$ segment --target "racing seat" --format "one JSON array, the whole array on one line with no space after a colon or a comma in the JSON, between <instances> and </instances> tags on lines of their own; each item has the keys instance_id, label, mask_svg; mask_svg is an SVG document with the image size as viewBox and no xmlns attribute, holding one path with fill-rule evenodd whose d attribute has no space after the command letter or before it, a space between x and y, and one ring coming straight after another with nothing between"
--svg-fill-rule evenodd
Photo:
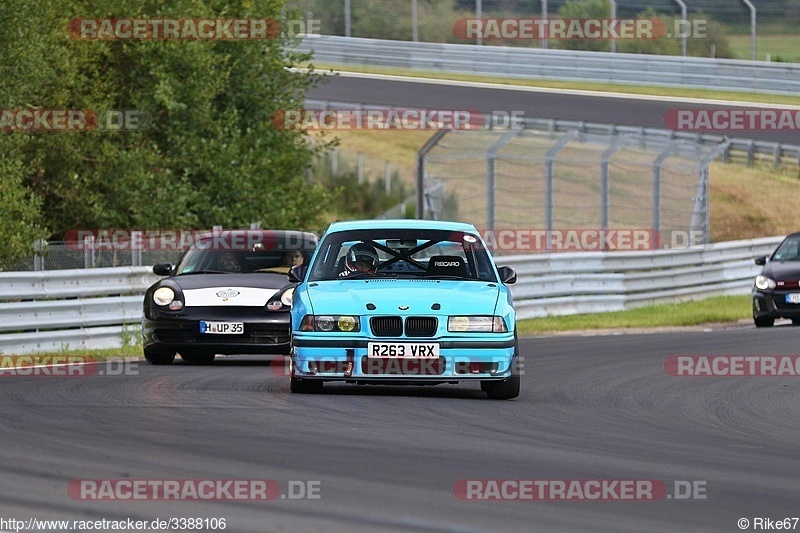
<instances>
[{"instance_id":1,"label":"racing seat","mask_svg":"<svg viewBox=\"0 0 800 533\"><path fill-rule=\"evenodd\" d=\"M439 255L437 256L432 256L429 260L426 272L427 276L452 276L466 278L469 276L465 259L459 256L449 255Z\"/></svg>"}]
</instances>

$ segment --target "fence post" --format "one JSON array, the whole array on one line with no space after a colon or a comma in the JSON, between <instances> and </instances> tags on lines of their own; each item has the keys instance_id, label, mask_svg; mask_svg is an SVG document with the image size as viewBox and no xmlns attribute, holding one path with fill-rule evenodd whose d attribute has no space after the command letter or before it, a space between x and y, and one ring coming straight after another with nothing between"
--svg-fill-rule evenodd
<instances>
[{"instance_id":1,"label":"fence post","mask_svg":"<svg viewBox=\"0 0 800 533\"><path fill-rule=\"evenodd\" d=\"M45 270L44 253L47 243L44 239L39 239L34 242L34 271L41 271Z\"/></svg>"},{"instance_id":2,"label":"fence post","mask_svg":"<svg viewBox=\"0 0 800 533\"><path fill-rule=\"evenodd\" d=\"M84 251L84 268L90 268L94 266L95 262L95 239L93 235L88 235L90 236L85 236L82 243Z\"/></svg>"},{"instance_id":3,"label":"fence post","mask_svg":"<svg viewBox=\"0 0 800 533\"><path fill-rule=\"evenodd\" d=\"M364 179L363 172L363 154L362 152L358 152L357 157L357 168L358 184L362 184Z\"/></svg>"},{"instance_id":4,"label":"fence post","mask_svg":"<svg viewBox=\"0 0 800 533\"><path fill-rule=\"evenodd\" d=\"M554 162L559 152L571 141L579 134L579 130L571 130L564 135L559 141L550 148L545 157L545 218L546 240L546 251L552 249L552 232L554 228Z\"/></svg>"},{"instance_id":5,"label":"fence post","mask_svg":"<svg viewBox=\"0 0 800 533\"><path fill-rule=\"evenodd\" d=\"M416 198L416 219L424 219L425 197L425 159L430 150L447 134L448 130L442 129L436 132L420 149L417 154Z\"/></svg>"},{"instance_id":6,"label":"fence post","mask_svg":"<svg viewBox=\"0 0 800 533\"><path fill-rule=\"evenodd\" d=\"M508 131L490 147L487 153L487 224L486 231L494 231L496 219L495 213L496 209L495 188L496 175L495 172L495 162L497 155L508 142L523 131L522 129Z\"/></svg>"},{"instance_id":7,"label":"fence post","mask_svg":"<svg viewBox=\"0 0 800 533\"><path fill-rule=\"evenodd\" d=\"M391 162L387 160L385 163L385 192L386 196L391 196L391 182L392 178L391 167Z\"/></svg>"}]
</instances>

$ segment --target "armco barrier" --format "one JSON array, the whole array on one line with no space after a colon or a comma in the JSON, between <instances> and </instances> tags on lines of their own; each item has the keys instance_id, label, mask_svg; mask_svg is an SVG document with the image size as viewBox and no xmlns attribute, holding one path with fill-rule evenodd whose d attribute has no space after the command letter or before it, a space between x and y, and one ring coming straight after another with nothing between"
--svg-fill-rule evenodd
<instances>
[{"instance_id":1,"label":"armco barrier","mask_svg":"<svg viewBox=\"0 0 800 533\"><path fill-rule=\"evenodd\" d=\"M578 252L496 257L497 264L515 267L518 273L518 282L511 286L519 318L615 311L634 308L652 304L698 299L711 296L748 293L760 268L752 262L755 257L771 254L783 237L771 237L758 239L718 243L688 249L626 252Z\"/></svg>"},{"instance_id":2,"label":"armco barrier","mask_svg":"<svg viewBox=\"0 0 800 533\"><path fill-rule=\"evenodd\" d=\"M137 341L140 334L142 295L148 287L158 279L150 267L108 268L42 271L34 272L0 272L0 352L6 354L19 354L59 351L63 349L94 349L120 347L126 335Z\"/></svg>"},{"instance_id":3,"label":"armco barrier","mask_svg":"<svg viewBox=\"0 0 800 533\"><path fill-rule=\"evenodd\" d=\"M771 253L783 237L718 243L692 249L627 252L595 252L555 253L521 256L497 256L497 264L513 266L518 271L518 282L511 286L519 318L623 310L655 303L680 301L718 295L748 293L760 268L752 262L755 257ZM68 349L95 349L121 346L125 335L138 338L140 329L142 293L159 278L147 267L111 268L0 273L0 353L19 354Z\"/></svg>"},{"instance_id":4,"label":"armco barrier","mask_svg":"<svg viewBox=\"0 0 800 533\"><path fill-rule=\"evenodd\" d=\"M794 95L800 94L800 64L782 63L707 58L541 49L532 48L400 41L320 35L305 36L298 49L304 52L313 52L316 61L341 65L363 65L425 70L446 73L455 73L530 79L540 79L652 86L661 86Z\"/></svg>"}]
</instances>

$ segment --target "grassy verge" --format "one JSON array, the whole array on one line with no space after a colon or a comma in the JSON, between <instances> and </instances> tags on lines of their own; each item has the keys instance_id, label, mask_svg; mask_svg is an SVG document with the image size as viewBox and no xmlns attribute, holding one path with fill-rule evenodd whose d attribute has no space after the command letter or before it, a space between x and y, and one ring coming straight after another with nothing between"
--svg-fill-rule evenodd
<instances>
[{"instance_id":1,"label":"grassy verge","mask_svg":"<svg viewBox=\"0 0 800 533\"><path fill-rule=\"evenodd\" d=\"M643 328L699 325L700 324L733 322L751 316L750 296L726 296L714 297L699 301L674 304L654 305L631 310L616 312L541 318L520 320L516 325L521 336L545 332L596 329Z\"/></svg>"},{"instance_id":2,"label":"grassy verge","mask_svg":"<svg viewBox=\"0 0 800 533\"><path fill-rule=\"evenodd\" d=\"M131 358L138 358L142 357L142 350L140 346L129 346L125 347L108 349L65 349L60 351L21 355L17 354L4 352L0 354L4 357L20 357L19 362L21 365L58 364L102 361L110 359ZM10 363L12 367L14 363Z\"/></svg>"},{"instance_id":3,"label":"grassy verge","mask_svg":"<svg viewBox=\"0 0 800 533\"><path fill-rule=\"evenodd\" d=\"M775 61L778 59L789 62L796 62L800 60L800 35L795 34L777 35L767 35L759 34L757 37L757 60L766 60L766 55L770 54L771 60ZM737 58L749 60L751 57L751 39L750 35L730 35L728 38L731 48Z\"/></svg>"},{"instance_id":4,"label":"grassy verge","mask_svg":"<svg viewBox=\"0 0 800 533\"><path fill-rule=\"evenodd\" d=\"M543 80L533 80L464 74L448 74L435 72L388 67L348 65L340 65L312 62L317 71L336 70L365 73L381 74L461 81L489 83L528 87L581 90L604 92L615 92L642 95L693 98L773 104L800 105L800 96L760 94L755 93L697 89L689 89L655 86L644 86L620 84Z\"/></svg>"}]
</instances>

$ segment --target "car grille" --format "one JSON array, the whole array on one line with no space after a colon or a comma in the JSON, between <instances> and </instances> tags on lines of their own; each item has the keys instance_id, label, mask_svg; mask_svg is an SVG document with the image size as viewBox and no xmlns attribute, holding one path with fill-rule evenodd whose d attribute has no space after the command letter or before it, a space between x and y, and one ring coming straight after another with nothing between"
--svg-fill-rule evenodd
<instances>
[{"instance_id":1,"label":"car grille","mask_svg":"<svg viewBox=\"0 0 800 533\"><path fill-rule=\"evenodd\" d=\"M418 338L425 337L434 337L437 331L438 321L436 317L419 316L413 316L405 318L405 329L403 326L403 318L399 316L384 316L370 318L370 325L373 335L377 337L398 337L402 335L405 330L405 336Z\"/></svg>"},{"instance_id":2,"label":"car grille","mask_svg":"<svg viewBox=\"0 0 800 533\"><path fill-rule=\"evenodd\" d=\"M402 335L402 319L398 316L388 316L384 317L372 317L370 320L370 326L373 334L377 337L396 337Z\"/></svg>"},{"instance_id":3,"label":"car grille","mask_svg":"<svg viewBox=\"0 0 800 533\"><path fill-rule=\"evenodd\" d=\"M438 322L436 317L425 317L413 316L406 318L405 324L405 334L409 337L433 337L436 333Z\"/></svg>"}]
</instances>

